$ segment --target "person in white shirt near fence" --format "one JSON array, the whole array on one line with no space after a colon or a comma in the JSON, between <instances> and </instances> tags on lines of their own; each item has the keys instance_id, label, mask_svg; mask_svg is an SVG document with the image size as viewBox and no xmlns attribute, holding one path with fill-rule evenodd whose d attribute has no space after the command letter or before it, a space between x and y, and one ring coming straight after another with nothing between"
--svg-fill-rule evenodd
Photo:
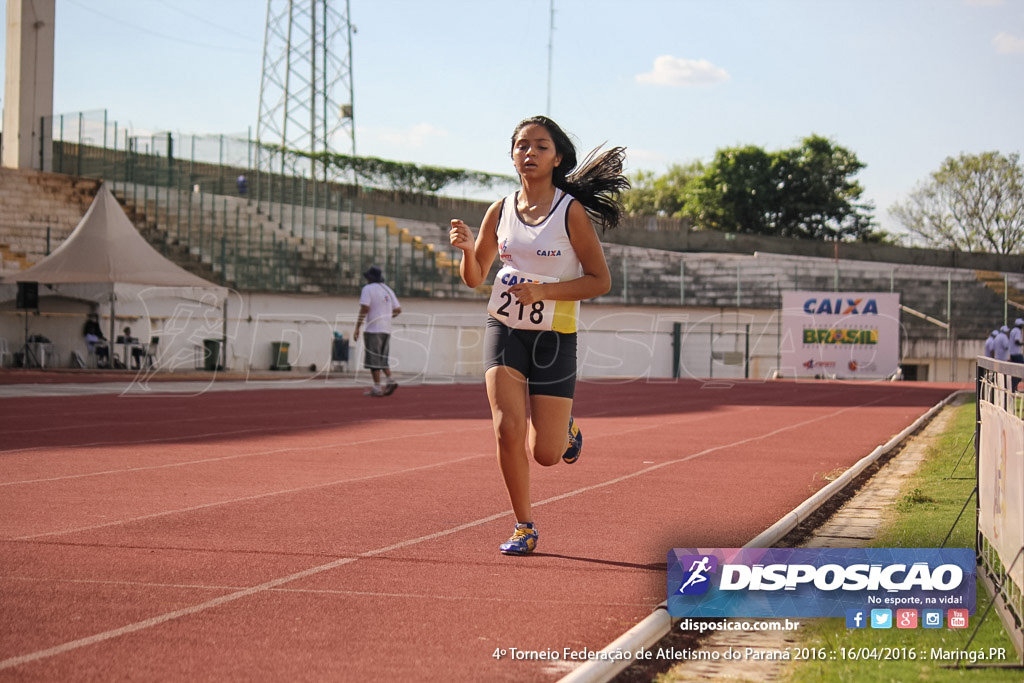
<instances>
[{"instance_id":1,"label":"person in white shirt near fence","mask_svg":"<svg viewBox=\"0 0 1024 683\"><path fill-rule=\"evenodd\" d=\"M389 396L394 392L398 385L392 378L389 355L389 346L392 329L392 319L401 313L400 303L393 290L384 283L382 270L375 264L363 273L368 283L361 290L359 313L353 335L353 341L358 341L365 321L364 340L364 366L371 371L373 386L365 392L365 396L378 397ZM388 381L385 385L380 384L382 372Z\"/></svg>"}]
</instances>

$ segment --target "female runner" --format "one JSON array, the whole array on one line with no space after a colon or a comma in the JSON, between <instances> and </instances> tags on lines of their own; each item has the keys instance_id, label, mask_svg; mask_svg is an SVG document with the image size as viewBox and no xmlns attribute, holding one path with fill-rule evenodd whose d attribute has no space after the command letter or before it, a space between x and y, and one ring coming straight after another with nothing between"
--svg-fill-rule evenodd
<instances>
[{"instance_id":1,"label":"female runner","mask_svg":"<svg viewBox=\"0 0 1024 683\"><path fill-rule=\"evenodd\" d=\"M513 536L499 547L503 554L523 555L536 549L538 534L531 511L529 455L543 466L577 462L582 450L583 437L571 414L576 380L576 338L579 302L609 292L610 274L592 218L609 228L617 226L623 210L617 196L630 185L622 173L625 149L616 147L602 153L592 152L577 171L576 147L556 123L543 115L523 120L513 132L511 155L522 185L518 191L490 205L474 242L470 228L460 219L451 220L450 243L464 253L459 270L462 280L470 289L479 286L489 276L496 254L501 259L489 302L484 344L486 388L492 414L499 466L517 522Z\"/></svg>"}]
</instances>

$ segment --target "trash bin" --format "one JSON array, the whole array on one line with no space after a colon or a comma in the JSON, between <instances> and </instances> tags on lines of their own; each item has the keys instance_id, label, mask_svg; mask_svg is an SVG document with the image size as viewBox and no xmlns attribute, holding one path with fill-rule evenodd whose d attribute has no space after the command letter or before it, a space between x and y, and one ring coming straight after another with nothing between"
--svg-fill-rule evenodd
<instances>
[{"instance_id":1,"label":"trash bin","mask_svg":"<svg viewBox=\"0 0 1024 683\"><path fill-rule=\"evenodd\" d=\"M349 341L343 337L339 336L335 336L333 340L332 348L331 367L333 370L336 365L340 365L346 369L349 359Z\"/></svg>"},{"instance_id":2,"label":"trash bin","mask_svg":"<svg viewBox=\"0 0 1024 683\"><path fill-rule=\"evenodd\" d=\"M271 370L281 370L290 371L291 367L288 360L289 346L289 342L272 342L272 363L270 367Z\"/></svg>"},{"instance_id":3,"label":"trash bin","mask_svg":"<svg viewBox=\"0 0 1024 683\"><path fill-rule=\"evenodd\" d=\"M204 359L203 368L207 371L215 371L219 369L220 365L220 357L221 341L218 339L204 339L203 347L204 349L203 361Z\"/></svg>"}]
</instances>

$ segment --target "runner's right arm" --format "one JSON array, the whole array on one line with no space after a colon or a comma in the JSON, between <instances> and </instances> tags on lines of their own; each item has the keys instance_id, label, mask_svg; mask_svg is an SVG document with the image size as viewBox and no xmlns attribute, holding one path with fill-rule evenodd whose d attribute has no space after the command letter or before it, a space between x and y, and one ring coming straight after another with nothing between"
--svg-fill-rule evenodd
<instances>
[{"instance_id":1,"label":"runner's right arm","mask_svg":"<svg viewBox=\"0 0 1024 683\"><path fill-rule=\"evenodd\" d=\"M470 228L461 219L451 219L450 241L453 246L463 251L463 258L460 265L460 274L464 283L471 288L479 286L487 276L498 250L496 231L501 209L501 200L490 206L485 216L474 245Z\"/></svg>"}]
</instances>

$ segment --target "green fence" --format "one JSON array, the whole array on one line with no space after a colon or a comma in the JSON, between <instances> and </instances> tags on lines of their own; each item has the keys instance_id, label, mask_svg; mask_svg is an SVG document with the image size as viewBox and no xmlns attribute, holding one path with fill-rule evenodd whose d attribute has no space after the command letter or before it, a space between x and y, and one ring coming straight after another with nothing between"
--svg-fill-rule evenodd
<instances>
[{"instance_id":1,"label":"green fence","mask_svg":"<svg viewBox=\"0 0 1024 683\"><path fill-rule=\"evenodd\" d=\"M140 134L125 130L101 111L55 116L43 126L54 138L44 145L39 167L61 173L106 178L146 232L147 238L171 258L212 280L247 290L352 293L364 284L360 274L372 263L380 265L400 296L481 297L463 286L456 271L459 254L447 243L442 216L468 216L474 209L465 204L449 207L450 198L416 196L387 200L398 193L369 190L365 187L284 173L268 173L260 168L295 168L281 153L260 147L248 136L201 136L167 132ZM601 302L696 307L777 309L784 290L901 292L901 303L925 317L908 319L924 337L951 338L953 327L964 335L987 335L993 323L1011 321L1023 312L1024 273L994 273L991 283L973 270L767 254L719 254L652 250L605 243L613 289ZM434 234L416 235L366 210L366 206L423 225L410 217L432 216ZM943 330L923 321L930 317L947 325ZM244 193L237 181L245 177Z\"/></svg>"},{"instance_id":2,"label":"green fence","mask_svg":"<svg viewBox=\"0 0 1024 683\"><path fill-rule=\"evenodd\" d=\"M41 166L53 172L106 179L138 225L145 225L146 238L170 258L219 283L241 289L265 291L352 293L365 284L360 274L371 264L381 265L399 295L475 296L461 285L452 248L430 243L389 221L358 211L357 186L259 170L258 156L274 153L259 149L253 140L226 136L194 136L165 132L137 136L107 120L105 112L86 112L52 118L52 144L45 145Z\"/></svg>"}]
</instances>

